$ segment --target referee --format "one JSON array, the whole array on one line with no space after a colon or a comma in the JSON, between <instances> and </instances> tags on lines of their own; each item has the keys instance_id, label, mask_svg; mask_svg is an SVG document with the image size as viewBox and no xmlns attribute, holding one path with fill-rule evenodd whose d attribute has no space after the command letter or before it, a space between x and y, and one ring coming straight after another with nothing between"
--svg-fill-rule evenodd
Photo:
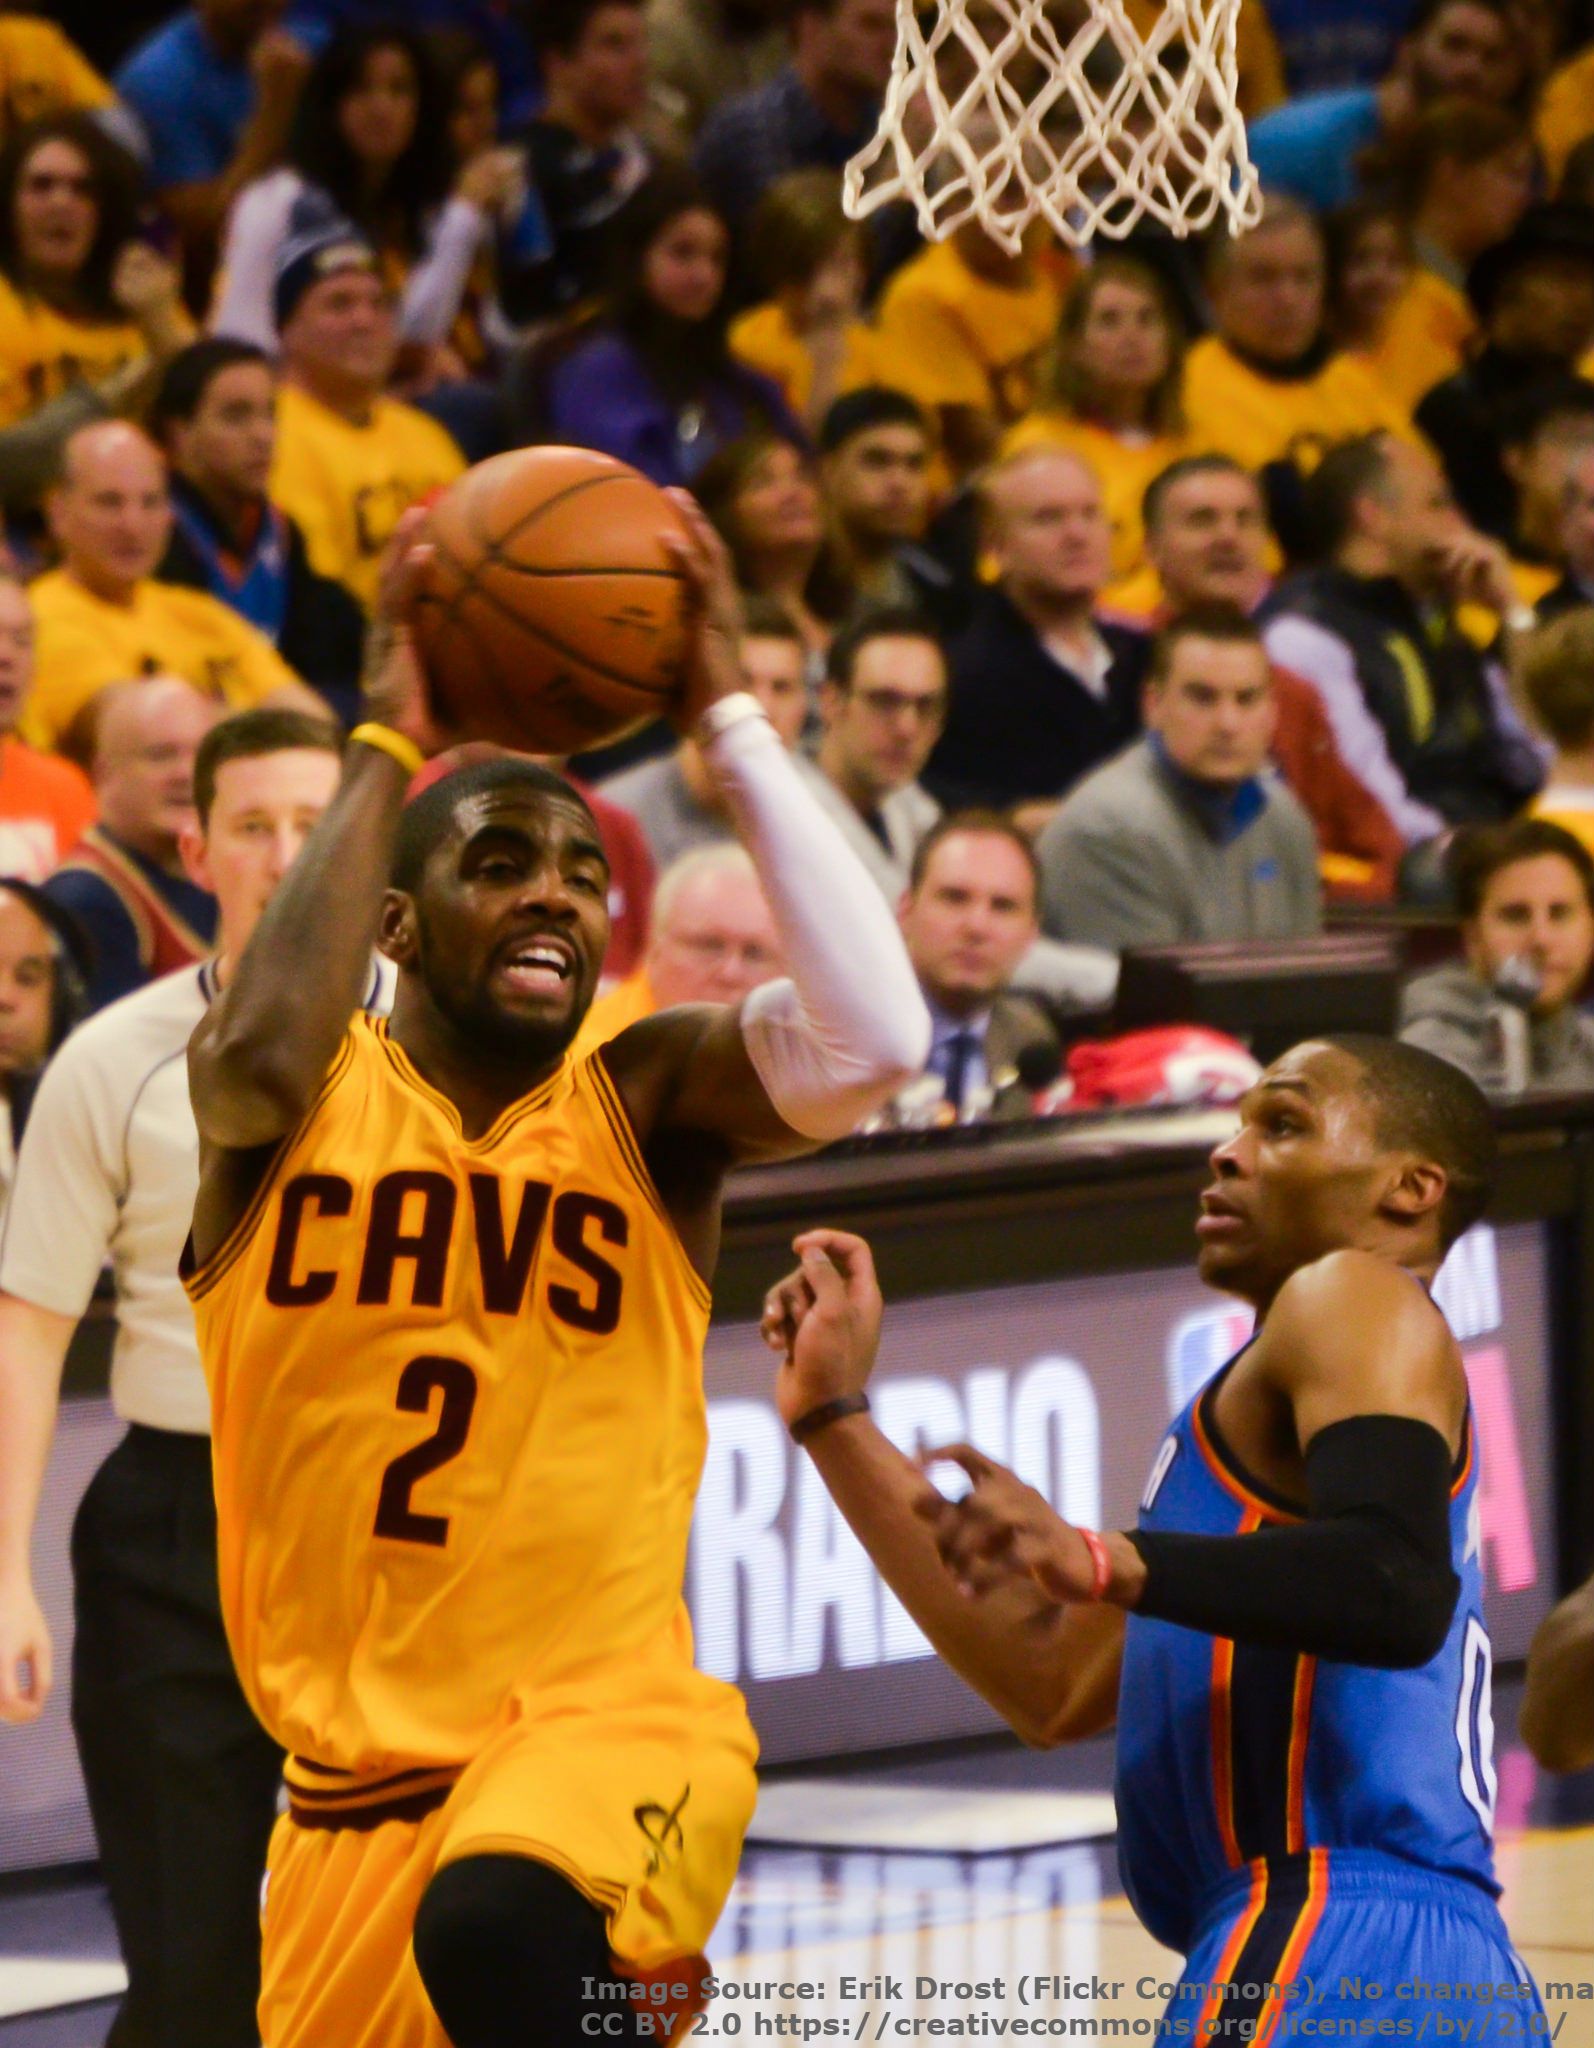
<instances>
[{"instance_id":1,"label":"referee","mask_svg":"<svg viewBox=\"0 0 1594 2048\"><path fill-rule=\"evenodd\" d=\"M30 1579L31 1533L52 1438L64 1353L108 1257L113 1270L118 1324L110 1394L129 1430L86 1490L74 1529L73 1724L130 1987L106 2048L258 2048L258 1894L280 1781L280 1754L255 1722L233 1672L218 1606L208 1398L178 1264L194 1207L198 1148L185 1068L188 1039L339 782L341 741L332 726L300 713L262 708L218 723L200 744L194 774L198 825L184 832L184 863L217 898L219 950L213 960L173 973L105 1009L67 1040L42 1082L25 1135L0 1247L0 1719L25 1723L40 1714L51 1687L51 1640Z\"/></svg>"}]
</instances>

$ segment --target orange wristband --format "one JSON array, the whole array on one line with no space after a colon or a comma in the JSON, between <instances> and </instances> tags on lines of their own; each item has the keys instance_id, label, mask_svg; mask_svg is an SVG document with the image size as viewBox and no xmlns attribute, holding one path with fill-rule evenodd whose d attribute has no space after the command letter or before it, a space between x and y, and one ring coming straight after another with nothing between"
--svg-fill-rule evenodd
<instances>
[{"instance_id":1,"label":"orange wristband","mask_svg":"<svg viewBox=\"0 0 1594 2048\"><path fill-rule=\"evenodd\" d=\"M1113 1572L1112 1561L1106 1544L1098 1532L1081 1527L1077 1530L1086 1544L1091 1556L1094 1570L1094 1581L1089 1597L1092 1602L1099 1603L1103 1600L1110 1585Z\"/></svg>"}]
</instances>

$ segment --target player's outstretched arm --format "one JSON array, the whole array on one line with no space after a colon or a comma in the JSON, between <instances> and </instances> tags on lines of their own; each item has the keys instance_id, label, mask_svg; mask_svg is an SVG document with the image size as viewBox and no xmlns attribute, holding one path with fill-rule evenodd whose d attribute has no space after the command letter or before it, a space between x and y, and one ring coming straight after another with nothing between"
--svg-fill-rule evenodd
<instances>
[{"instance_id":1,"label":"player's outstretched arm","mask_svg":"<svg viewBox=\"0 0 1594 2048\"><path fill-rule=\"evenodd\" d=\"M739 615L727 553L705 517L685 493L674 493L689 536L674 546L699 612L681 728L694 734L754 863L785 947L791 978L760 987L737 1009L682 1009L645 1020L616 1040L604 1055L645 1139L679 1134L718 1141L727 1161L796 1152L844 1136L923 1067L931 1040L928 1015L892 912L858 858L804 784L756 701L744 689L737 653Z\"/></svg>"},{"instance_id":2,"label":"player's outstretched arm","mask_svg":"<svg viewBox=\"0 0 1594 2048\"><path fill-rule=\"evenodd\" d=\"M247 1152L273 1143L296 1125L309 1106L361 1000L391 868L392 847L410 776L409 766L379 745L350 744L339 790L268 905L230 980L195 1032L189 1051L190 1088L201 1138L211 1148ZM405 616L410 587L424 567L425 550L417 538L426 515L417 509L400 522L385 572L382 595L369 639L363 715L427 754L439 745Z\"/></svg>"},{"instance_id":3,"label":"player's outstretched arm","mask_svg":"<svg viewBox=\"0 0 1594 2048\"><path fill-rule=\"evenodd\" d=\"M943 1567L937 1548L941 1500L922 1470L891 1444L858 1402L876 1355L883 1307L868 1245L847 1233L819 1229L796 1240L802 1264L767 1296L762 1334L782 1361L776 1392L782 1418L801 1440L833 1498L883 1577L945 1661L1031 1745L1048 1746L1100 1732L1115 1718L1124 1618L1114 1607L1062 1606L1025 1573L1010 1574L983 1599L970 1600Z\"/></svg>"},{"instance_id":4,"label":"player's outstretched arm","mask_svg":"<svg viewBox=\"0 0 1594 2048\"><path fill-rule=\"evenodd\" d=\"M1540 1625L1530 1649L1520 1723L1522 1738L1539 1764L1550 1771L1571 1772L1594 1768L1594 1581L1593 1577L1562 1601Z\"/></svg>"},{"instance_id":5,"label":"player's outstretched arm","mask_svg":"<svg viewBox=\"0 0 1594 2048\"><path fill-rule=\"evenodd\" d=\"M1465 1379L1443 1319L1409 1274L1367 1253L1339 1252L1296 1274L1276 1296L1260 1339L1246 1359L1253 1395L1279 1411L1304 1454L1307 1514L1300 1522L1222 1538L1157 1531L1096 1535L1066 1525L1034 1491L966 1445L939 1453L963 1464L975 1484L965 1501L935 1509L939 1554L950 1577L976 1598L989 1598L1017 1576L1029 1575L1060 1599L1092 1599L1221 1637L1376 1668L1410 1668L1429 1662L1445 1641L1460 1589L1451 1561L1449 1514L1452 1469L1465 1409Z\"/></svg>"}]
</instances>

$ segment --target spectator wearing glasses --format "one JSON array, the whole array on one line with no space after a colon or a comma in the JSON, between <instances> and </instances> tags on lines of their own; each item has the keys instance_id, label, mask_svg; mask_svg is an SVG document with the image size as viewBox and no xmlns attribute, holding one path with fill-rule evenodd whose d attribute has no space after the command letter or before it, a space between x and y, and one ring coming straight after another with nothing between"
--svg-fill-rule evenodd
<instances>
[{"instance_id":1,"label":"spectator wearing glasses","mask_svg":"<svg viewBox=\"0 0 1594 2048\"><path fill-rule=\"evenodd\" d=\"M785 972L781 941L749 854L737 842L700 847L684 855L661 875L655 894L649 944L643 965L593 1005L572 1049L577 1060L644 1017L679 1004L708 1003L734 1005L759 986Z\"/></svg>"},{"instance_id":2,"label":"spectator wearing glasses","mask_svg":"<svg viewBox=\"0 0 1594 2048\"><path fill-rule=\"evenodd\" d=\"M867 613L837 636L829 652L826 680L820 694L821 737L813 761L800 763L822 805L834 818L888 898L895 902L907 885L918 845L940 816L940 807L917 780L944 725L948 693L946 661L933 625L920 613L898 608Z\"/></svg>"}]
</instances>

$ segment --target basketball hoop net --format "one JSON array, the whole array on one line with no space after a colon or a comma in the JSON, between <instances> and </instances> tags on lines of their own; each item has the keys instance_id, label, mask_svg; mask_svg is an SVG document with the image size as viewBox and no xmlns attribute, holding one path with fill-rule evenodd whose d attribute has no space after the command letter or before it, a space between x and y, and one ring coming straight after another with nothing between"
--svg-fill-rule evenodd
<instances>
[{"instance_id":1,"label":"basketball hoop net","mask_svg":"<svg viewBox=\"0 0 1594 2048\"><path fill-rule=\"evenodd\" d=\"M1039 215L1072 247L1098 236L1122 237L1145 215L1182 237L1201 231L1222 213L1232 234L1257 223L1261 202L1237 101L1236 23L1240 0L1167 0L1144 38L1130 19L1127 0L936 0L921 21L913 0L897 0L897 48L877 135L846 167L845 211L858 220L892 199L912 202L925 235L936 241L975 219L998 244L1016 254L1028 224Z\"/></svg>"}]
</instances>

